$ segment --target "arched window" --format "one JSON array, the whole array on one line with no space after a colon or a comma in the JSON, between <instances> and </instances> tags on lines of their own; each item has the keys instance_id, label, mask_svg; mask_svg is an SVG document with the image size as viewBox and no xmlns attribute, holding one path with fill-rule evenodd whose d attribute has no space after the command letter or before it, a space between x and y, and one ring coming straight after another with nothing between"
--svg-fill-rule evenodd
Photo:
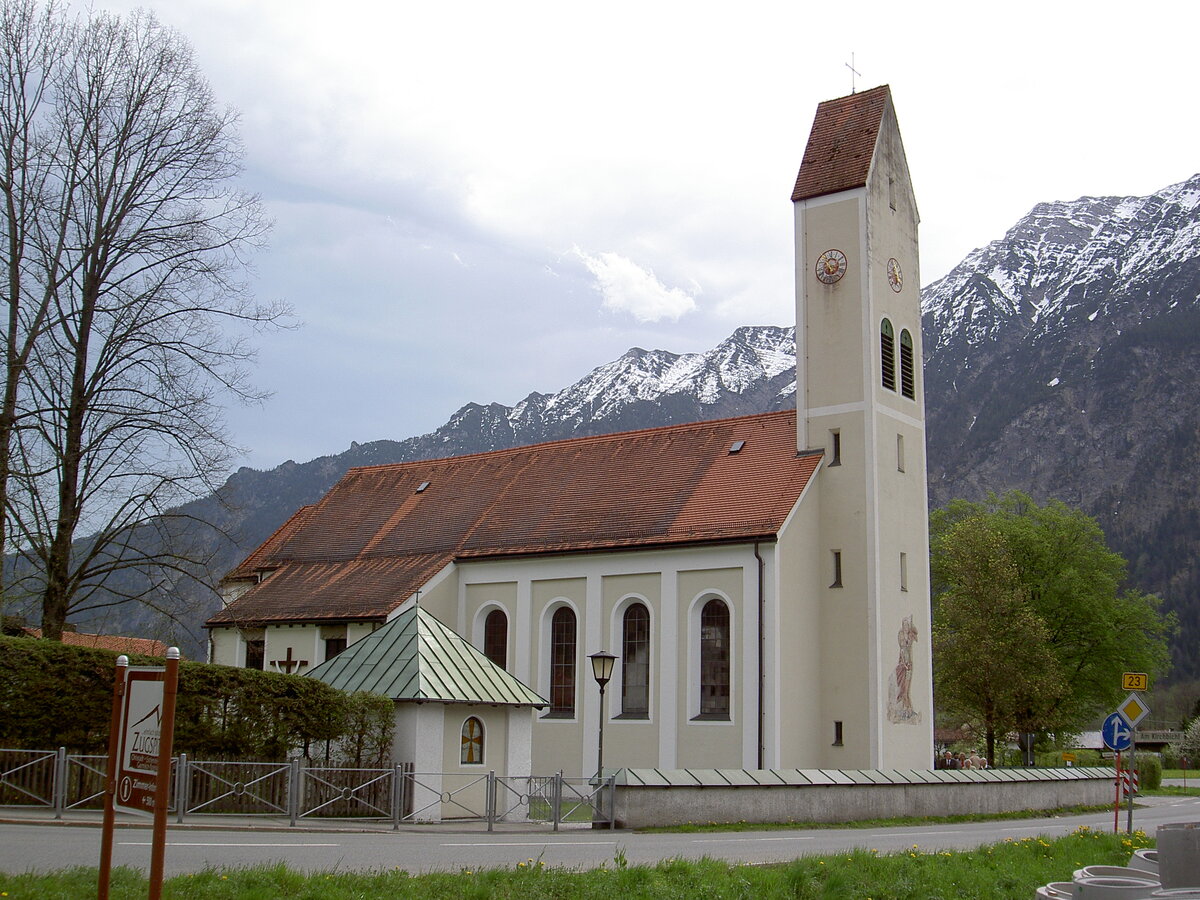
<instances>
[{"instance_id":1,"label":"arched window","mask_svg":"<svg viewBox=\"0 0 1200 900\"><path fill-rule=\"evenodd\" d=\"M900 341L900 375L901 391L903 396L910 399L915 399L915 384L914 351L912 336L906 328L901 332Z\"/></svg>"},{"instance_id":2,"label":"arched window","mask_svg":"<svg viewBox=\"0 0 1200 900\"><path fill-rule=\"evenodd\" d=\"M700 636L700 718L728 720L730 712L730 620L728 606L718 598L706 602L701 611Z\"/></svg>"},{"instance_id":3,"label":"arched window","mask_svg":"<svg viewBox=\"0 0 1200 900\"><path fill-rule=\"evenodd\" d=\"M650 642L649 638L650 622L649 612L642 603L634 603L624 612L622 626L621 715L628 718L647 718L649 711Z\"/></svg>"},{"instance_id":4,"label":"arched window","mask_svg":"<svg viewBox=\"0 0 1200 900\"><path fill-rule=\"evenodd\" d=\"M895 367L895 339L893 326L889 320L884 318L881 325L880 344L882 379L882 387L891 390L896 390Z\"/></svg>"},{"instance_id":5,"label":"arched window","mask_svg":"<svg viewBox=\"0 0 1200 900\"><path fill-rule=\"evenodd\" d=\"M467 718L462 727L461 735L460 764L465 765L482 765L484 761L484 731L482 723L479 718L473 716Z\"/></svg>"},{"instance_id":6,"label":"arched window","mask_svg":"<svg viewBox=\"0 0 1200 900\"><path fill-rule=\"evenodd\" d=\"M501 668L507 669L507 617L503 610L494 609L486 616L484 627L483 652L487 658Z\"/></svg>"},{"instance_id":7,"label":"arched window","mask_svg":"<svg viewBox=\"0 0 1200 900\"><path fill-rule=\"evenodd\" d=\"M575 712L576 641L576 615L570 607L562 606L555 611L551 619L550 674L550 708L547 715L551 717L573 717Z\"/></svg>"}]
</instances>

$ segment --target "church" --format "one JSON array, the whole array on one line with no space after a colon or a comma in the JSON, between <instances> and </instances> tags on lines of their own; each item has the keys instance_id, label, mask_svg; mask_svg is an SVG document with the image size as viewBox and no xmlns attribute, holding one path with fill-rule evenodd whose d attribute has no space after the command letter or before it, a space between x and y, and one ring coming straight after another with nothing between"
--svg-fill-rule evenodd
<instances>
[{"instance_id":1,"label":"church","mask_svg":"<svg viewBox=\"0 0 1200 900\"><path fill-rule=\"evenodd\" d=\"M926 466L916 204L890 90L883 86L819 104L794 188L797 357L796 410L569 440L460 457L351 469L318 503L300 510L223 580L225 606L209 620L211 662L310 674L339 687L383 692L397 700L397 761L417 761L418 771L461 771L473 765L511 774L595 772L602 714L604 768L715 769L928 769L933 762ZM588 657L601 650L617 657L602 699Z\"/></svg>"}]
</instances>

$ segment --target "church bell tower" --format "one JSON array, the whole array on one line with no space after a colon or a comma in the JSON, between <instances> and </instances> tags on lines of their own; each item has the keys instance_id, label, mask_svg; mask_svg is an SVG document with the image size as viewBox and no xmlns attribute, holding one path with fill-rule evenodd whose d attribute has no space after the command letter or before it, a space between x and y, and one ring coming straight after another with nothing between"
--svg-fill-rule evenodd
<instances>
[{"instance_id":1,"label":"church bell tower","mask_svg":"<svg viewBox=\"0 0 1200 900\"><path fill-rule=\"evenodd\" d=\"M824 450L818 485L822 596L817 601L821 676L820 719L834 739L826 764L836 768L930 768L933 724L928 561L928 535L917 208L889 87L882 86L819 104L794 190L797 304L797 409L798 451Z\"/></svg>"}]
</instances>

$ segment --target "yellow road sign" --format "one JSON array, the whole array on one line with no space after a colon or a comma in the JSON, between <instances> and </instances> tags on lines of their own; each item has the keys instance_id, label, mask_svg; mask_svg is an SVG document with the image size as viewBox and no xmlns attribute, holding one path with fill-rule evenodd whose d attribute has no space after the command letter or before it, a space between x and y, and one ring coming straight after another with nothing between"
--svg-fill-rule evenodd
<instances>
[{"instance_id":1,"label":"yellow road sign","mask_svg":"<svg viewBox=\"0 0 1200 900\"><path fill-rule=\"evenodd\" d=\"M1148 689L1148 676L1146 673L1124 672L1122 678L1122 689L1128 691L1143 691Z\"/></svg>"},{"instance_id":2,"label":"yellow road sign","mask_svg":"<svg viewBox=\"0 0 1200 900\"><path fill-rule=\"evenodd\" d=\"M1136 693L1131 693L1118 708L1117 711L1132 727L1136 728L1137 724L1149 713L1149 709Z\"/></svg>"}]
</instances>

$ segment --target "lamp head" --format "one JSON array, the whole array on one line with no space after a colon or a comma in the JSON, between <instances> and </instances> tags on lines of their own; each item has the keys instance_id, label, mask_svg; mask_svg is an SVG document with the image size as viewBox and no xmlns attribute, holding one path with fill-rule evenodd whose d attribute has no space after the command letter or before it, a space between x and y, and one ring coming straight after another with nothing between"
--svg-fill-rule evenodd
<instances>
[{"instance_id":1,"label":"lamp head","mask_svg":"<svg viewBox=\"0 0 1200 900\"><path fill-rule=\"evenodd\" d=\"M592 665L593 675L599 686L603 688L611 678L616 656L605 651L600 651L589 655Z\"/></svg>"}]
</instances>

